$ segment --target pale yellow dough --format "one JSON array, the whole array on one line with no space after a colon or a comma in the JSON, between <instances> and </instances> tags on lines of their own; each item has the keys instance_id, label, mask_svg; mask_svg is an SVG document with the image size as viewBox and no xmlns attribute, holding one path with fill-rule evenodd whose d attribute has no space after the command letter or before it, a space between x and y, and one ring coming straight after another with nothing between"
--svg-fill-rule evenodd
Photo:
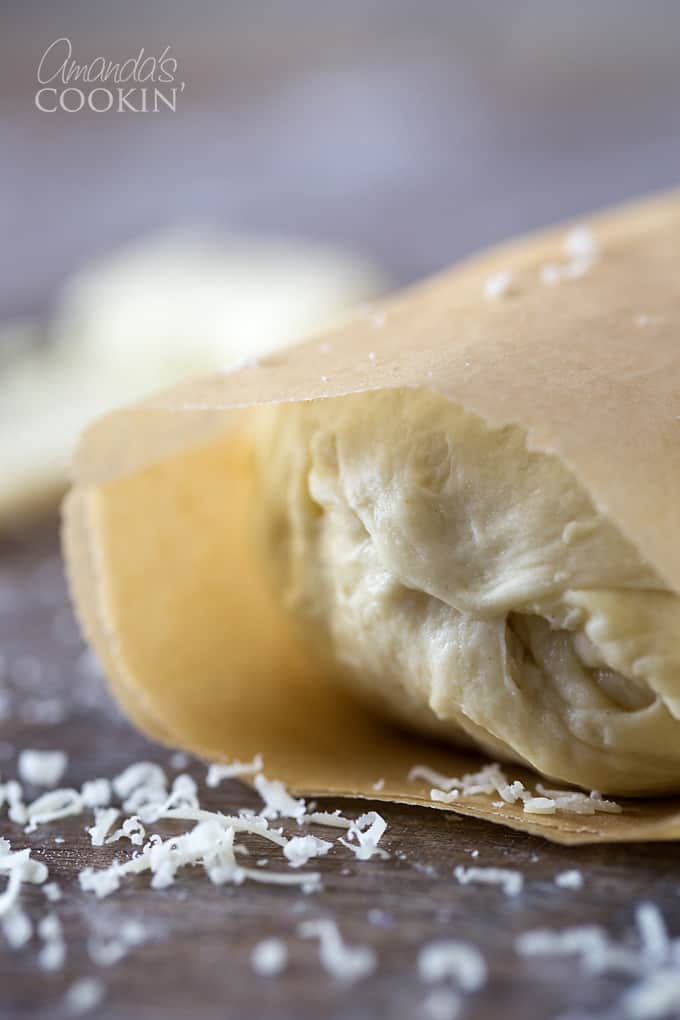
<instances>
[{"instance_id":1,"label":"pale yellow dough","mask_svg":"<svg viewBox=\"0 0 680 1020\"><path fill-rule=\"evenodd\" d=\"M680 602L592 501L558 458L528 451L520 429L489 430L481 420L429 392L399 389L261 408L255 415L261 498L258 521L273 581L286 605L305 625L308 638L341 679L402 723L460 744L478 745L497 756L530 764L546 775L610 793L650 793L680 786Z\"/></svg>"}]
</instances>

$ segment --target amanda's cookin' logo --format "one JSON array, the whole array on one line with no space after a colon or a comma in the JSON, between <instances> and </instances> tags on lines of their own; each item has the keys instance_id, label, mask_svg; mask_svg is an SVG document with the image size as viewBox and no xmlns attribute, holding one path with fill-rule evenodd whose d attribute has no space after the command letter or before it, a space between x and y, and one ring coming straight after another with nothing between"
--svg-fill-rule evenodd
<instances>
[{"instance_id":1,"label":"amanda's cookin' logo","mask_svg":"<svg viewBox=\"0 0 680 1020\"><path fill-rule=\"evenodd\" d=\"M116 112L155 113L165 110L176 111L177 95L184 91L185 82L176 80L178 62L167 46L159 55L147 54L143 48L136 55L117 62L98 56L88 63L80 63L74 58L71 41L65 36L51 43L41 57L37 71L37 79L40 86L36 93L35 104L40 111L49 113L59 110L73 114L86 109L96 113Z\"/></svg>"}]
</instances>

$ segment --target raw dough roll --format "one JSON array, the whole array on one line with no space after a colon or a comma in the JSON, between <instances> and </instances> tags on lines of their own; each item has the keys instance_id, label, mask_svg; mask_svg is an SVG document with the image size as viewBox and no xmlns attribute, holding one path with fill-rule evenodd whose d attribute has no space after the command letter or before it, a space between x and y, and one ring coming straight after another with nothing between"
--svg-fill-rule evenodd
<instances>
[{"instance_id":1,"label":"raw dough roll","mask_svg":"<svg viewBox=\"0 0 680 1020\"><path fill-rule=\"evenodd\" d=\"M419 763L452 780L480 769L479 749L507 762L508 776L537 791L542 775L610 794L680 793L680 300L680 193L671 193L592 217L586 227L561 226L493 250L348 318L326 333L237 370L194 381L99 420L81 441L64 514L68 575L82 624L127 712L151 735L210 758L248 760L261 752L267 770L300 794L354 796L417 803L476 815L562 841L665 839L680 837L680 800L638 800L619 813L570 814L540 796L539 813L483 793L433 799L428 781L408 778Z\"/></svg>"},{"instance_id":2,"label":"raw dough roll","mask_svg":"<svg viewBox=\"0 0 680 1020\"><path fill-rule=\"evenodd\" d=\"M680 787L680 601L592 501L566 467L555 456L528 451L523 433L514 426L490 430L481 419L424 390L397 389L263 408L258 413L258 519L263 548L277 595L300 622L328 670L401 723L463 746L476 745L498 757L528 764L551 777L610 792L639 793Z\"/></svg>"}]
</instances>

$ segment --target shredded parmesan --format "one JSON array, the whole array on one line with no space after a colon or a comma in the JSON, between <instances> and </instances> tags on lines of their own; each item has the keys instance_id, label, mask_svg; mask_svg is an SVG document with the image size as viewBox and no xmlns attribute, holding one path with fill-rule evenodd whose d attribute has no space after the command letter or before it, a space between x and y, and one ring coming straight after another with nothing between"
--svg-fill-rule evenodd
<instances>
[{"instance_id":1,"label":"shredded parmesan","mask_svg":"<svg viewBox=\"0 0 680 1020\"><path fill-rule=\"evenodd\" d=\"M113 788L116 794L121 800L130 796L133 792L141 787L145 787L167 789L167 778L165 772L158 764L146 761L142 761L131 764L113 779Z\"/></svg>"},{"instance_id":2,"label":"shredded parmesan","mask_svg":"<svg viewBox=\"0 0 680 1020\"><path fill-rule=\"evenodd\" d=\"M590 956L599 954L607 942L606 931L596 926L589 925L569 928L557 932L546 929L530 930L519 935L515 943L515 948L521 956L542 956L546 955L563 956L579 955L586 959Z\"/></svg>"},{"instance_id":3,"label":"shredded parmesan","mask_svg":"<svg viewBox=\"0 0 680 1020\"><path fill-rule=\"evenodd\" d=\"M55 882L49 882L42 886L42 890L46 898L50 902L56 902L62 899L62 891L60 886Z\"/></svg>"},{"instance_id":4,"label":"shredded parmesan","mask_svg":"<svg viewBox=\"0 0 680 1020\"><path fill-rule=\"evenodd\" d=\"M680 938L669 938L661 913L656 905L646 902L638 905L635 914L639 937L639 948L613 941L605 930L598 926L583 926L554 931L547 929L528 931L519 936L515 943L516 951L523 956L567 956L576 958L581 972L587 976L610 973L627 975L634 980L610 1015L625 1016L633 1020L657 1020L680 1009L680 974L676 968L680 957Z\"/></svg>"},{"instance_id":5,"label":"shredded parmesan","mask_svg":"<svg viewBox=\"0 0 680 1020\"><path fill-rule=\"evenodd\" d=\"M386 822L377 812L373 811L361 816L348 827L347 840L341 838L340 842L352 851L358 860L367 860L376 855L386 858L388 856L386 852L377 846L386 829Z\"/></svg>"},{"instance_id":6,"label":"shredded parmesan","mask_svg":"<svg viewBox=\"0 0 680 1020\"><path fill-rule=\"evenodd\" d=\"M255 776L254 783L256 789L264 801L264 807L261 813L263 818L271 819L281 817L299 819L304 816L306 809L305 800L295 798L290 795L282 782L275 780L269 780L261 773Z\"/></svg>"},{"instance_id":7,"label":"shredded parmesan","mask_svg":"<svg viewBox=\"0 0 680 1020\"><path fill-rule=\"evenodd\" d=\"M622 809L620 805L612 801L603 799L598 791L593 791L589 794L585 794L579 791L552 789L547 788L540 782L535 785L539 794L553 800L557 811L563 811L569 813L589 815L597 813L621 813Z\"/></svg>"},{"instance_id":8,"label":"shredded parmesan","mask_svg":"<svg viewBox=\"0 0 680 1020\"><path fill-rule=\"evenodd\" d=\"M507 896L517 896L523 888L523 877L521 873L515 870L492 867L466 867L458 864L454 870L454 875L460 884L469 884L473 883L499 885Z\"/></svg>"},{"instance_id":9,"label":"shredded parmesan","mask_svg":"<svg viewBox=\"0 0 680 1020\"><path fill-rule=\"evenodd\" d=\"M47 792L25 807L25 820L29 822L26 828L26 832L31 833L39 826L74 815L82 813L83 807L82 797L76 789L64 788Z\"/></svg>"},{"instance_id":10,"label":"shredded parmesan","mask_svg":"<svg viewBox=\"0 0 680 1020\"><path fill-rule=\"evenodd\" d=\"M582 874L579 870L573 869L558 873L555 877L554 881L556 886L567 889L580 889L583 885L583 878Z\"/></svg>"},{"instance_id":11,"label":"shredded parmesan","mask_svg":"<svg viewBox=\"0 0 680 1020\"><path fill-rule=\"evenodd\" d=\"M549 263L543 265L540 270L540 279L542 283L548 286L553 286L560 282L563 276L563 270L561 266L555 263Z\"/></svg>"},{"instance_id":12,"label":"shredded parmesan","mask_svg":"<svg viewBox=\"0 0 680 1020\"><path fill-rule=\"evenodd\" d=\"M645 977L630 988L622 997L621 1006L625 1016L634 1020L658 1020L663 1017L677 1016L680 1011L680 978L676 966L661 969Z\"/></svg>"},{"instance_id":13,"label":"shredded parmesan","mask_svg":"<svg viewBox=\"0 0 680 1020\"><path fill-rule=\"evenodd\" d=\"M0 839L0 875L7 875L7 884L3 892L0 896L0 917L4 917L12 913L17 906L23 882L31 884L43 884L48 876L48 868L44 863L31 859L31 848L13 851L8 839Z\"/></svg>"},{"instance_id":14,"label":"shredded parmesan","mask_svg":"<svg viewBox=\"0 0 680 1020\"><path fill-rule=\"evenodd\" d=\"M569 230L564 241L564 249L567 256L571 259L580 259L587 258L592 259L598 255L598 248L593 234L590 228L586 225L578 225Z\"/></svg>"},{"instance_id":15,"label":"shredded parmesan","mask_svg":"<svg viewBox=\"0 0 680 1020\"><path fill-rule=\"evenodd\" d=\"M14 906L0 918L3 934L9 946L13 949L20 949L30 940L33 934L33 926L31 920L22 908Z\"/></svg>"},{"instance_id":16,"label":"shredded parmesan","mask_svg":"<svg viewBox=\"0 0 680 1020\"><path fill-rule=\"evenodd\" d=\"M105 938L93 936L88 939L87 950L90 958L97 966L110 967L121 961L131 949L140 945L146 940L146 933L144 927L133 919L122 924L118 933L115 937Z\"/></svg>"},{"instance_id":17,"label":"shredded parmesan","mask_svg":"<svg viewBox=\"0 0 680 1020\"><path fill-rule=\"evenodd\" d=\"M320 919L302 922L298 927L298 933L304 938L317 938L319 942L319 955L322 966L333 978L344 983L351 984L373 973L377 965L377 957L374 950L367 946L347 946L343 941L335 921L330 919Z\"/></svg>"},{"instance_id":18,"label":"shredded parmesan","mask_svg":"<svg viewBox=\"0 0 680 1020\"><path fill-rule=\"evenodd\" d=\"M303 815L297 820L299 824L305 823L337 828L348 829L352 826L353 822L351 820L344 817L337 810L335 813L314 811Z\"/></svg>"},{"instance_id":19,"label":"shredded parmesan","mask_svg":"<svg viewBox=\"0 0 680 1020\"><path fill-rule=\"evenodd\" d=\"M5 783L0 783L0 808L7 804L9 819L18 824L25 824L27 818L26 811L26 807L23 801L23 793L20 784L15 780L10 780Z\"/></svg>"},{"instance_id":20,"label":"shredded parmesan","mask_svg":"<svg viewBox=\"0 0 680 1020\"><path fill-rule=\"evenodd\" d=\"M119 810L113 807L107 808L96 808L94 815L94 824L87 829L91 839L92 846L100 846L104 845L107 836L111 828L117 820L120 814Z\"/></svg>"},{"instance_id":21,"label":"shredded parmesan","mask_svg":"<svg viewBox=\"0 0 680 1020\"><path fill-rule=\"evenodd\" d=\"M427 783L438 787L445 791L449 791L461 781L451 777L447 777L426 765L418 764L411 768L406 779L410 782L421 780Z\"/></svg>"},{"instance_id":22,"label":"shredded parmesan","mask_svg":"<svg viewBox=\"0 0 680 1020\"><path fill-rule=\"evenodd\" d=\"M115 842L122 838L128 838L133 845L139 846L143 845L146 832L145 828L138 816L132 815L123 822L123 825L105 840L107 844Z\"/></svg>"},{"instance_id":23,"label":"shredded parmesan","mask_svg":"<svg viewBox=\"0 0 680 1020\"><path fill-rule=\"evenodd\" d=\"M484 296L487 301L494 301L506 296L512 291L513 283L512 275L507 269L496 273L486 279L484 286Z\"/></svg>"},{"instance_id":24,"label":"shredded parmesan","mask_svg":"<svg viewBox=\"0 0 680 1020\"><path fill-rule=\"evenodd\" d=\"M450 979L462 990L468 992L475 991L483 987L487 979L487 967L484 959L477 948L467 943L454 940L441 940L429 944L422 948L418 957L418 972L421 979L427 982L434 982Z\"/></svg>"},{"instance_id":25,"label":"shredded parmesan","mask_svg":"<svg viewBox=\"0 0 680 1020\"><path fill-rule=\"evenodd\" d=\"M281 835L268 829L265 819L230 818L206 811L187 812L202 817L192 829L181 835L162 840L159 836L154 836L129 860L123 863L115 861L108 868L97 870L86 868L79 875L81 887L100 897L108 896L119 888L121 879L127 875L150 871L152 888L163 888L173 883L178 870L188 865L201 865L212 882L219 885L228 882L239 884L248 879L273 884L299 885L308 892L321 886L318 872L293 875L277 872L264 872L242 866L237 863L234 851L234 839L236 831L252 833L284 847L288 843ZM164 814L163 818L186 817L182 810L170 810Z\"/></svg>"},{"instance_id":26,"label":"shredded parmesan","mask_svg":"<svg viewBox=\"0 0 680 1020\"><path fill-rule=\"evenodd\" d=\"M65 997L64 1004L68 1013L75 1016L80 1016L92 1011L98 1007L104 999L106 992L105 986L100 980L92 977L84 977L75 981L69 988Z\"/></svg>"},{"instance_id":27,"label":"shredded parmesan","mask_svg":"<svg viewBox=\"0 0 680 1020\"><path fill-rule=\"evenodd\" d=\"M252 762L247 763L235 762L228 764L213 763L209 765L206 778L206 786L210 788L216 788L222 781L260 772L263 766L262 755L256 755Z\"/></svg>"},{"instance_id":28,"label":"shredded parmesan","mask_svg":"<svg viewBox=\"0 0 680 1020\"><path fill-rule=\"evenodd\" d=\"M256 974L268 977L278 975L285 970L288 960L288 950L286 944L282 939L273 937L261 941L254 947L251 956L251 965Z\"/></svg>"},{"instance_id":29,"label":"shredded parmesan","mask_svg":"<svg viewBox=\"0 0 680 1020\"><path fill-rule=\"evenodd\" d=\"M103 778L99 778L84 783L81 789L81 796L83 804L86 808L103 807L110 804L112 792L110 780Z\"/></svg>"},{"instance_id":30,"label":"shredded parmesan","mask_svg":"<svg viewBox=\"0 0 680 1020\"><path fill-rule=\"evenodd\" d=\"M563 280L576 279L587 274L596 262L599 255L599 250L591 229L584 225L580 225L572 229L566 234L563 245L566 258L566 263L546 263L540 269L539 275L542 283L548 286L555 286Z\"/></svg>"},{"instance_id":31,"label":"shredded parmesan","mask_svg":"<svg viewBox=\"0 0 680 1020\"><path fill-rule=\"evenodd\" d=\"M443 988L434 990L428 994L423 1003L423 1017L427 1020L457 1020L462 1006L461 996L449 988Z\"/></svg>"},{"instance_id":32,"label":"shredded parmesan","mask_svg":"<svg viewBox=\"0 0 680 1020\"><path fill-rule=\"evenodd\" d=\"M63 967L66 957L66 947L61 924L57 915L52 913L42 918L38 925L38 934L43 943L38 958L40 968L47 971L56 971Z\"/></svg>"},{"instance_id":33,"label":"shredded parmesan","mask_svg":"<svg viewBox=\"0 0 680 1020\"><path fill-rule=\"evenodd\" d=\"M323 856L332 849L333 843L318 838L312 835L293 837L288 841L283 850L284 855L289 862L291 867L298 868L308 863L310 859Z\"/></svg>"},{"instance_id":34,"label":"shredded parmesan","mask_svg":"<svg viewBox=\"0 0 680 1020\"><path fill-rule=\"evenodd\" d=\"M51 751L27 749L20 752L18 759L18 772L21 780L34 786L52 788L56 787L66 770L68 759L66 753L60 750Z\"/></svg>"},{"instance_id":35,"label":"shredded parmesan","mask_svg":"<svg viewBox=\"0 0 680 1020\"><path fill-rule=\"evenodd\" d=\"M646 960L654 964L660 964L665 962L669 959L671 952L671 943L661 914L657 906L649 901L638 905L636 912L636 918L642 945L642 952Z\"/></svg>"},{"instance_id":36,"label":"shredded parmesan","mask_svg":"<svg viewBox=\"0 0 680 1020\"><path fill-rule=\"evenodd\" d=\"M618 813L623 809L614 802L603 799L596 790L587 795L579 791L547 789L540 782L536 784L536 795L527 789L520 780L510 781L498 763L491 763L476 773L467 774L460 778L445 776L424 765L415 765L408 774L408 781L424 781L435 786L430 791L430 799L435 802L450 804L462 797L482 795L499 795L502 800L492 802L501 809L505 804L521 803L524 812L532 814L553 814L559 811L578 814L593 814L597 812Z\"/></svg>"}]
</instances>

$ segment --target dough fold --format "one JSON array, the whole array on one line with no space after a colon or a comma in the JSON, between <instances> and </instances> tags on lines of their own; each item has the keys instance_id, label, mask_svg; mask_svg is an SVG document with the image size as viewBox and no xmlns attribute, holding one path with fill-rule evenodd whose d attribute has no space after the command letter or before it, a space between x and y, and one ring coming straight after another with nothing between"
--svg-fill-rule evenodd
<instances>
[{"instance_id":1,"label":"dough fold","mask_svg":"<svg viewBox=\"0 0 680 1020\"><path fill-rule=\"evenodd\" d=\"M537 793L540 774L612 794L680 793L679 689L680 305L678 282L680 191L591 216L586 226L564 225L503 245L347 318L322 335L234 370L195 380L104 417L89 428L78 449L63 519L67 570L78 614L124 708L146 733L209 759L247 761L260 752L267 770L297 795L363 797L453 810L567 843L679 838L680 802L677 797L628 801L620 813L580 814L561 807L542 813L480 793L433 801L429 781L410 778L417 763L451 778L477 772L484 761L471 747L508 760L507 775ZM588 259L574 257L574 238L589 245Z\"/></svg>"},{"instance_id":2,"label":"dough fold","mask_svg":"<svg viewBox=\"0 0 680 1020\"><path fill-rule=\"evenodd\" d=\"M680 788L680 601L606 515L598 511L586 491L559 458L530 450L519 427L489 428L482 419L427 390L399 388L258 408L254 417L259 493L256 525L273 589L297 621L324 666L353 691L403 725L460 746L476 746L498 757L528 765L553 778L610 793L647 794Z\"/></svg>"}]
</instances>

